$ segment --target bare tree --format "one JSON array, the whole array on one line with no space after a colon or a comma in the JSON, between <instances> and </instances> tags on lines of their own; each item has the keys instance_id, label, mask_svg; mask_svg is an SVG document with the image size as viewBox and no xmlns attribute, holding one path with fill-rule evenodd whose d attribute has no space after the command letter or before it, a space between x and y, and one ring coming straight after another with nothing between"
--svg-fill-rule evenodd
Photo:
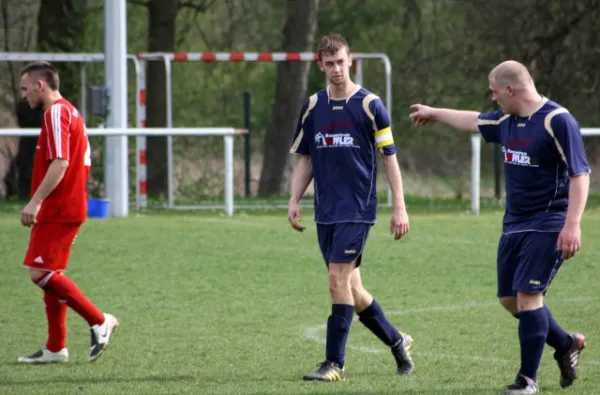
<instances>
[{"instance_id":1,"label":"bare tree","mask_svg":"<svg viewBox=\"0 0 600 395\"><path fill-rule=\"evenodd\" d=\"M272 112L272 117L265 136L263 152L264 156L258 194L264 196L282 193L285 187L284 175L288 167L289 157L288 150L301 106L305 99L307 87L310 64L306 62L282 62L278 64L275 100ZM283 32L284 33L282 50L288 52L310 51L313 46L317 22L318 0L287 0L287 17Z\"/></svg>"},{"instance_id":2,"label":"bare tree","mask_svg":"<svg viewBox=\"0 0 600 395\"><path fill-rule=\"evenodd\" d=\"M82 46L86 6L86 0L40 0L37 22L37 49L41 52L54 52L67 53L76 51ZM9 172L7 184L15 187L8 192L17 193L22 199L28 197L36 143L36 137L21 137L19 143L19 150L11 167L14 171ZM79 88L79 65L72 63L56 63L55 66L59 69L61 77L61 92L77 105ZM29 109L26 103L20 101L15 107L20 127L41 127L41 122L34 121L39 118L39 111ZM11 79L15 84L18 79L18 71L13 68L8 70L13 74ZM28 43L30 28L20 33L24 41ZM3 19L7 20L6 2L2 2L2 8ZM10 42L9 30L5 29L5 48ZM18 90L15 85L12 90L16 101Z\"/></svg>"},{"instance_id":3,"label":"bare tree","mask_svg":"<svg viewBox=\"0 0 600 395\"><path fill-rule=\"evenodd\" d=\"M185 9L197 13L205 12L215 1L211 0L128 0L132 4L147 7L148 11L148 42L147 47L149 52L174 52L176 43L176 20L178 12ZM147 93L147 106L146 121L148 127L162 127L167 126L166 102L166 77L164 64L160 61L148 61L147 66ZM157 196L166 192L168 183L166 137L149 137L147 140L148 196Z\"/></svg>"}]
</instances>

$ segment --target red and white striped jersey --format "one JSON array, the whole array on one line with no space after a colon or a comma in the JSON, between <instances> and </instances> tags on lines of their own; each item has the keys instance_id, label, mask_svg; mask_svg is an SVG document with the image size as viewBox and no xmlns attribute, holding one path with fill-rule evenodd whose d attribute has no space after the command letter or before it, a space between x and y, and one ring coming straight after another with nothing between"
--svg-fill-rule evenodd
<instances>
[{"instance_id":1,"label":"red and white striped jersey","mask_svg":"<svg viewBox=\"0 0 600 395\"><path fill-rule=\"evenodd\" d=\"M85 221L87 214L87 182L91 165L91 148L87 137L85 124L81 114L67 99L61 98L45 111L41 131L39 136L35 155L31 190L32 196L36 192L45 176L51 162L56 159L63 159L68 161L69 165L63 178L58 185L43 202L37 217L37 222L67 222L78 223Z\"/></svg>"}]
</instances>

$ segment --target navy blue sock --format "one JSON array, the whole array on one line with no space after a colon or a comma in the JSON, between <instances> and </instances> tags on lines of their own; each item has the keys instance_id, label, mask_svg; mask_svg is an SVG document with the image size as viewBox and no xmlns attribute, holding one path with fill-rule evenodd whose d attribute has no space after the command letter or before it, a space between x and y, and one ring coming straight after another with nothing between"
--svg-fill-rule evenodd
<instances>
[{"instance_id":1,"label":"navy blue sock","mask_svg":"<svg viewBox=\"0 0 600 395\"><path fill-rule=\"evenodd\" d=\"M346 344L350 327L354 313L354 306L345 304L332 304L332 312L328 319L327 325L326 346L326 359L337 364L341 369L344 365L345 353Z\"/></svg>"},{"instance_id":2,"label":"navy blue sock","mask_svg":"<svg viewBox=\"0 0 600 395\"><path fill-rule=\"evenodd\" d=\"M373 300L372 304L363 311L358 313L359 319L363 324L385 344L391 347L401 340L401 337L398 330L388 321L380 305L374 300Z\"/></svg>"},{"instance_id":3,"label":"navy blue sock","mask_svg":"<svg viewBox=\"0 0 600 395\"><path fill-rule=\"evenodd\" d=\"M566 331L557 323L548 307L544 304L549 325L549 329L546 341L546 345L547 344L552 347L560 353L566 352L570 348L571 344L571 339ZM514 314L515 318L519 319L519 313Z\"/></svg>"},{"instance_id":4,"label":"navy blue sock","mask_svg":"<svg viewBox=\"0 0 600 395\"><path fill-rule=\"evenodd\" d=\"M548 335L546 341L546 343L555 349L560 353L566 352L570 348L571 344L571 339L566 331L557 323L548 307L545 304L544 307L545 311L548 318L549 328Z\"/></svg>"},{"instance_id":5,"label":"navy blue sock","mask_svg":"<svg viewBox=\"0 0 600 395\"><path fill-rule=\"evenodd\" d=\"M537 373L548 333L549 327L548 319L546 311L543 307L535 310L525 311L519 312L519 336L521 348L521 364L520 373L536 381Z\"/></svg>"}]
</instances>

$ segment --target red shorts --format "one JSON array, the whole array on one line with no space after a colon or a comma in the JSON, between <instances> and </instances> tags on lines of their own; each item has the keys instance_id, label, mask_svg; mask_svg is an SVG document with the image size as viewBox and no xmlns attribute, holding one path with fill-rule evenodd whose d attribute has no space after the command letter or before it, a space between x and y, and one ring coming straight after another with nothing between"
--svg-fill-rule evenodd
<instances>
[{"instance_id":1,"label":"red shorts","mask_svg":"<svg viewBox=\"0 0 600 395\"><path fill-rule=\"evenodd\" d=\"M41 270L50 271L64 271L67 267L71 249L81 225L80 223L37 223L32 227L29 245L23 264L25 266Z\"/></svg>"}]
</instances>

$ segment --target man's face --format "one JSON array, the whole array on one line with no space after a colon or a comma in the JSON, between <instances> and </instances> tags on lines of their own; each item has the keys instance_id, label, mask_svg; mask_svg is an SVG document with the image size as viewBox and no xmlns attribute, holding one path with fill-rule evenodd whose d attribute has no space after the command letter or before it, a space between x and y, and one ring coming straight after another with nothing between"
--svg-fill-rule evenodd
<instances>
[{"instance_id":1,"label":"man's face","mask_svg":"<svg viewBox=\"0 0 600 395\"><path fill-rule=\"evenodd\" d=\"M26 99L29 104L31 108L38 108L43 106L43 102L42 98L44 89L44 85L42 81L28 74L24 74L21 78L21 87L22 97Z\"/></svg>"},{"instance_id":2,"label":"man's face","mask_svg":"<svg viewBox=\"0 0 600 395\"><path fill-rule=\"evenodd\" d=\"M320 69L325 72L328 80L333 85L341 85L347 82L349 78L349 70L352 64L352 59L348 52L347 48L342 48L334 54L323 54L319 62Z\"/></svg>"},{"instance_id":3,"label":"man's face","mask_svg":"<svg viewBox=\"0 0 600 395\"><path fill-rule=\"evenodd\" d=\"M490 78L489 84L489 88L491 92L492 96L492 100L496 101L501 109L506 113L511 114L516 111L515 106L516 102L515 97L515 90L510 86L502 86L498 85Z\"/></svg>"}]
</instances>

